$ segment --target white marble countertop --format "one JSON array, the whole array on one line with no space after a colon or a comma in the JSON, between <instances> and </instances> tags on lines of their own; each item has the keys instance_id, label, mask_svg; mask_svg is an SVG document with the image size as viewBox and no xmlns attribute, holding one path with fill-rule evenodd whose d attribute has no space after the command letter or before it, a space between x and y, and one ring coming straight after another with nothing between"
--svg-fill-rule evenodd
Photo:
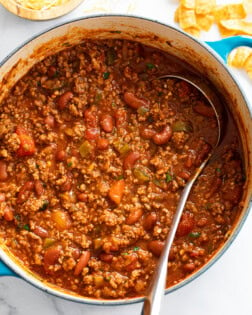
<instances>
[{"instance_id":1,"label":"white marble countertop","mask_svg":"<svg viewBox=\"0 0 252 315\"><path fill-rule=\"evenodd\" d=\"M188 285L166 296L164 302L161 314L178 315L252 315L252 285L252 213L250 213L241 231L228 251L205 273ZM0 6L0 61L13 49L33 35L51 26L73 18L95 13L124 13L137 14L173 24L173 14L178 0L105 0L101 1L95 0L87 0L75 10L66 16L51 21L39 22L24 20L13 15ZM28 284L22 280L10 277L1 277L0 282L0 315L80 315L84 314L103 315L113 315L140 314L141 304L111 307L92 306L65 301L42 292ZM252 84L242 71L235 70L234 74L248 95L251 90ZM215 40L220 38L214 27L207 36L203 32L202 39Z\"/></svg>"}]
</instances>

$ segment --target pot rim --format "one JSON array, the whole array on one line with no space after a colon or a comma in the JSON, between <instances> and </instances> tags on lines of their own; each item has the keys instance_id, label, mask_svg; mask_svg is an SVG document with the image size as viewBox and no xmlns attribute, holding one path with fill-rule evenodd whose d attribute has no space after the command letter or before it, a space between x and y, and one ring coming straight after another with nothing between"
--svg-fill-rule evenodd
<instances>
[{"instance_id":1,"label":"pot rim","mask_svg":"<svg viewBox=\"0 0 252 315\"><path fill-rule=\"evenodd\" d=\"M246 106L250 114L250 118L252 118L252 106L250 109L248 99L242 87L233 75L217 52L211 47L204 42L167 23L167 24L158 20L145 17L140 15L128 14L105 13L101 14L91 14L86 16L70 19L64 22L60 22L55 25L49 27L26 40L4 57L0 62L0 68L14 55L32 41L49 32L66 25L80 21L85 20L99 18L127 18L138 19L157 24L171 29L172 31L177 32L188 38L204 48L219 63L238 88L244 103ZM9 268L13 270L24 280L35 287L45 292L64 299L68 301L92 305L101 305L105 306L118 305L124 305L138 303L144 301L144 297L139 297L111 300L113 299L96 299L72 294L66 290L61 290L53 286L53 287L38 279L31 273L26 272L19 264L14 262L6 252L0 247L0 258ZM247 207L244 208L242 217L238 220L228 239L218 250L209 261L194 273L172 287L165 289L165 295L175 291L196 279L211 267L227 250L233 242L240 231L252 207L252 193L251 193Z\"/></svg>"}]
</instances>

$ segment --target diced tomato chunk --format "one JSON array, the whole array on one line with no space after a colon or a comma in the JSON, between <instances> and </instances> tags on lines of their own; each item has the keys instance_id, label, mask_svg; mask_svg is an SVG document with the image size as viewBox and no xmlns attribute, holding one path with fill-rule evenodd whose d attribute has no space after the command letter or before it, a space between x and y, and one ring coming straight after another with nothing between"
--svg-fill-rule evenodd
<instances>
[{"instance_id":1,"label":"diced tomato chunk","mask_svg":"<svg viewBox=\"0 0 252 315\"><path fill-rule=\"evenodd\" d=\"M18 135L20 141L20 145L18 150L17 151L17 156L22 157L26 156L30 156L34 154L35 152L35 144L33 139L31 135L29 135L26 129L20 126L18 126L16 130L16 134Z\"/></svg>"}]
</instances>

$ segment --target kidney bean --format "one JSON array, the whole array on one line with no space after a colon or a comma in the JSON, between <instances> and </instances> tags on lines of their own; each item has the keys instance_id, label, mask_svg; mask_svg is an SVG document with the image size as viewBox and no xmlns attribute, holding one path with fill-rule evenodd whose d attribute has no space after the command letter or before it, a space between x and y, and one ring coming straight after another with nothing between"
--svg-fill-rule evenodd
<instances>
[{"instance_id":1,"label":"kidney bean","mask_svg":"<svg viewBox=\"0 0 252 315\"><path fill-rule=\"evenodd\" d=\"M57 161L61 162L66 160L67 158L67 154L65 150L58 150L55 155L55 157L56 161Z\"/></svg>"},{"instance_id":2,"label":"kidney bean","mask_svg":"<svg viewBox=\"0 0 252 315\"><path fill-rule=\"evenodd\" d=\"M160 145L167 143L170 139L172 135L172 130L170 126L168 125L166 126L165 126L163 130L160 132L155 134L152 138L155 144Z\"/></svg>"},{"instance_id":3,"label":"kidney bean","mask_svg":"<svg viewBox=\"0 0 252 315\"><path fill-rule=\"evenodd\" d=\"M206 143L205 142L201 148L200 153L199 151L195 159L194 164L195 166L199 166L205 159L211 150L212 148L210 144Z\"/></svg>"},{"instance_id":4,"label":"kidney bean","mask_svg":"<svg viewBox=\"0 0 252 315\"><path fill-rule=\"evenodd\" d=\"M77 198L79 201L86 202L87 200L87 194L85 193L79 193L77 196Z\"/></svg>"},{"instance_id":5,"label":"kidney bean","mask_svg":"<svg viewBox=\"0 0 252 315\"><path fill-rule=\"evenodd\" d=\"M90 258L90 256L91 256L89 251L84 251L81 256L78 262L75 267L74 274L76 276L78 276L87 265Z\"/></svg>"},{"instance_id":6,"label":"kidney bean","mask_svg":"<svg viewBox=\"0 0 252 315\"><path fill-rule=\"evenodd\" d=\"M123 165L124 169L132 169L137 160L140 158L140 153L136 151L132 151L134 152L129 152L124 159Z\"/></svg>"},{"instance_id":7,"label":"kidney bean","mask_svg":"<svg viewBox=\"0 0 252 315\"><path fill-rule=\"evenodd\" d=\"M80 256L81 254L81 252L79 248L74 246L75 247L71 247L71 250L73 258L77 260Z\"/></svg>"},{"instance_id":8,"label":"kidney bean","mask_svg":"<svg viewBox=\"0 0 252 315\"><path fill-rule=\"evenodd\" d=\"M103 138L99 138L97 142L97 148L100 150L104 150L108 149L109 145L109 141L107 139Z\"/></svg>"},{"instance_id":9,"label":"kidney bean","mask_svg":"<svg viewBox=\"0 0 252 315\"><path fill-rule=\"evenodd\" d=\"M114 256L112 255L114 254L102 253L101 253L99 257L101 261L109 263L112 261Z\"/></svg>"},{"instance_id":10,"label":"kidney bean","mask_svg":"<svg viewBox=\"0 0 252 315\"><path fill-rule=\"evenodd\" d=\"M137 109L141 107L148 107L148 102L135 96L133 93L129 92L125 92L124 95L124 100L128 106L129 105L131 108L136 109Z\"/></svg>"},{"instance_id":11,"label":"kidney bean","mask_svg":"<svg viewBox=\"0 0 252 315\"><path fill-rule=\"evenodd\" d=\"M182 216L179 224L177 230L176 235L180 237L184 236L191 232L193 229L195 223L193 214L188 212L184 212Z\"/></svg>"},{"instance_id":12,"label":"kidney bean","mask_svg":"<svg viewBox=\"0 0 252 315\"><path fill-rule=\"evenodd\" d=\"M112 116L108 114L105 114L101 116L100 120L100 124L103 130L108 133L112 132L114 127L114 122Z\"/></svg>"},{"instance_id":13,"label":"kidney bean","mask_svg":"<svg viewBox=\"0 0 252 315\"><path fill-rule=\"evenodd\" d=\"M127 120L127 111L121 108L120 108L116 110L115 114L116 126L117 128L125 126L125 124Z\"/></svg>"},{"instance_id":14,"label":"kidney bean","mask_svg":"<svg viewBox=\"0 0 252 315\"><path fill-rule=\"evenodd\" d=\"M33 229L33 233L34 233L42 238L44 238L48 237L48 231L40 226L35 226L34 231Z\"/></svg>"},{"instance_id":15,"label":"kidney bean","mask_svg":"<svg viewBox=\"0 0 252 315\"><path fill-rule=\"evenodd\" d=\"M63 231L67 229L71 226L71 220L68 214L68 213L63 210L54 210L51 214L51 218L53 222L54 222L56 227L59 231Z\"/></svg>"},{"instance_id":16,"label":"kidney bean","mask_svg":"<svg viewBox=\"0 0 252 315\"><path fill-rule=\"evenodd\" d=\"M183 265L183 269L188 272L190 272L194 270L196 268L194 263L185 263L187 264Z\"/></svg>"},{"instance_id":17,"label":"kidney bean","mask_svg":"<svg viewBox=\"0 0 252 315\"><path fill-rule=\"evenodd\" d=\"M162 252L164 247L164 243L163 241L155 240L154 241L150 241L148 244L148 248L154 255L158 257L160 256Z\"/></svg>"},{"instance_id":18,"label":"kidney bean","mask_svg":"<svg viewBox=\"0 0 252 315\"><path fill-rule=\"evenodd\" d=\"M92 128L93 128L97 127L98 123L97 111L93 108L89 108L84 111L84 118L87 125L87 127Z\"/></svg>"},{"instance_id":19,"label":"kidney bean","mask_svg":"<svg viewBox=\"0 0 252 315\"><path fill-rule=\"evenodd\" d=\"M86 128L85 134L85 138L88 140L94 140L98 139L100 134L100 130L97 128L88 128L87 130Z\"/></svg>"},{"instance_id":20,"label":"kidney bean","mask_svg":"<svg viewBox=\"0 0 252 315\"><path fill-rule=\"evenodd\" d=\"M127 224L132 225L138 221L142 216L143 214L143 210L139 208L137 209L133 209L130 213L125 222Z\"/></svg>"},{"instance_id":21,"label":"kidney bean","mask_svg":"<svg viewBox=\"0 0 252 315\"><path fill-rule=\"evenodd\" d=\"M55 126L55 120L53 116L49 115L44 119L46 120L44 120L46 125L51 128L54 128Z\"/></svg>"},{"instance_id":22,"label":"kidney bean","mask_svg":"<svg viewBox=\"0 0 252 315\"><path fill-rule=\"evenodd\" d=\"M7 166L5 162L4 161L0 161L0 181L4 181L7 180L8 176L7 170Z\"/></svg>"},{"instance_id":23,"label":"kidney bean","mask_svg":"<svg viewBox=\"0 0 252 315\"><path fill-rule=\"evenodd\" d=\"M44 188L42 182L39 180L35 180L34 185L35 191L37 195L37 196L41 196L43 194L44 190Z\"/></svg>"},{"instance_id":24,"label":"kidney bean","mask_svg":"<svg viewBox=\"0 0 252 315\"><path fill-rule=\"evenodd\" d=\"M54 78L56 75L57 74L57 70L54 66L50 66L47 71L47 74L49 78Z\"/></svg>"},{"instance_id":25,"label":"kidney bean","mask_svg":"<svg viewBox=\"0 0 252 315\"><path fill-rule=\"evenodd\" d=\"M14 218L14 213L12 208L8 206L6 206L4 210L4 215L3 215L5 220L8 221L12 221Z\"/></svg>"},{"instance_id":26,"label":"kidney bean","mask_svg":"<svg viewBox=\"0 0 252 315\"><path fill-rule=\"evenodd\" d=\"M194 150L190 150L188 153L187 158L184 164L185 167L187 168L191 168L193 165L195 160L196 154Z\"/></svg>"},{"instance_id":27,"label":"kidney bean","mask_svg":"<svg viewBox=\"0 0 252 315\"><path fill-rule=\"evenodd\" d=\"M72 181L68 176L66 180L61 186L60 189L62 192L66 192L71 190L72 186Z\"/></svg>"},{"instance_id":28,"label":"kidney bean","mask_svg":"<svg viewBox=\"0 0 252 315\"><path fill-rule=\"evenodd\" d=\"M221 187L222 183L222 179L219 177L215 178L214 179L214 180L211 184L211 186L208 193L205 194L205 198L207 198L207 199L213 196Z\"/></svg>"},{"instance_id":29,"label":"kidney bean","mask_svg":"<svg viewBox=\"0 0 252 315\"><path fill-rule=\"evenodd\" d=\"M157 221L157 214L154 212L152 212L148 214L144 219L143 225L145 229L146 231L147 229L147 231L152 229L156 223Z\"/></svg>"},{"instance_id":30,"label":"kidney bean","mask_svg":"<svg viewBox=\"0 0 252 315\"><path fill-rule=\"evenodd\" d=\"M0 193L0 202L4 202L5 200L5 194L4 193Z\"/></svg>"},{"instance_id":31,"label":"kidney bean","mask_svg":"<svg viewBox=\"0 0 252 315\"><path fill-rule=\"evenodd\" d=\"M149 128L145 128L141 131L140 135L141 133L142 138L147 139L151 139L155 136L156 132L155 130Z\"/></svg>"},{"instance_id":32,"label":"kidney bean","mask_svg":"<svg viewBox=\"0 0 252 315\"><path fill-rule=\"evenodd\" d=\"M182 171L177 175L180 177L186 180L188 180L189 179L191 175L190 172L186 171Z\"/></svg>"},{"instance_id":33,"label":"kidney bean","mask_svg":"<svg viewBox=\"0 0 252 315\"><path fill-rule=\"evenodd\" d=\"M214 111L212 107L210 106L205 105L203 102L199 101L198 101L196 105L193 106L193 110L199 114L206 117L210 117L211 118L216 116Z\"/></svg>"},{"instance_id":34,"label":"kidney bean","mask_svg":"<svg viewBox=\"0 0 252 315\"><path fill-rule=\"evenodd\" d=\"M128 271L129 272L134 270L135 268L136 270L137 261L138 263L138 258L136 254L131 254L131 255L127 257L127 263L125 267L126 271Z\"/></svg>"},{"instance_id":35,"label":"kidney bean","mask_svg":"<svg viewBox=\"0 0 252 315\"><path fill-rule=\"evenodd\" d=\"M206 225L208 223L208 219L206 217L202 217L197 221L196 225L199 227L202 227Z\"/></svg>"},{"instance_id":36,"label":"kidney bean","mask_svg":"<svg viewBox=\"0 0 252 315\"><path fill-rule=\"evenodd\" d=\"M70 91L68 91L64 93L58 98L57 104L58 102L59 109L63 110L65 107L66 109L66 107L68 103L73 97L73 93Z\"/></svg>"},{"instance_id":37,"label":"kidney bean","mask_svg":"<svg viewBox=\"0 0 252 315\"><path fill-rule=\"evenodd\" d=\"M46 250L44 254L44 261L45 265L53 265L58 261L59 255L60 257L61 247L58 245L54 246L52 246L47 249Z\"/></svg>"},{"instance_id":38,"label":"kidney bean","mask_svg":"<svg viewBox=\"0 0 252 315\"><path fill-rule=\"evenodd\" d=\"M34 182L32 181L27 181L20 189L18 193L17 199L17 203L19 204L25 202L29 197L34 187Z\"/></svg>"}]
</instances>

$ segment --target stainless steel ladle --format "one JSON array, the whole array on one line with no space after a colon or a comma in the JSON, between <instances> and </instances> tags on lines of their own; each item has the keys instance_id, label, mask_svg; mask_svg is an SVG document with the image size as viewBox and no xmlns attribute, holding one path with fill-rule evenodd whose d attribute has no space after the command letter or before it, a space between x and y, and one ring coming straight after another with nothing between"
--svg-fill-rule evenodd
<instances>
[{"instance_id":1,"label":"stainless steel ladle","mask_svg":"<svg viewBox=\"0 0 252 315\"><path fill-rule=\"evenodd\" d=\"M158 315L160 311L162 299L164 295L164 291L168 272L168 267L167 266L169 254L178 226L179 222L192 187L198 177L219 145L222 137L222 120L223 106L215 92L203 81L199 78L195 76L187 74L171 74L167 75L164 75L156 79L179 79L187 82L192 85L202 93L212 107L216 115L218 130L217 140L215 145L212 150L188 181L181 194L179 202L168 234L165 243L164 248L155 271L145 299L142 311L142 315Z\"/></svg>"}]
</instances>

